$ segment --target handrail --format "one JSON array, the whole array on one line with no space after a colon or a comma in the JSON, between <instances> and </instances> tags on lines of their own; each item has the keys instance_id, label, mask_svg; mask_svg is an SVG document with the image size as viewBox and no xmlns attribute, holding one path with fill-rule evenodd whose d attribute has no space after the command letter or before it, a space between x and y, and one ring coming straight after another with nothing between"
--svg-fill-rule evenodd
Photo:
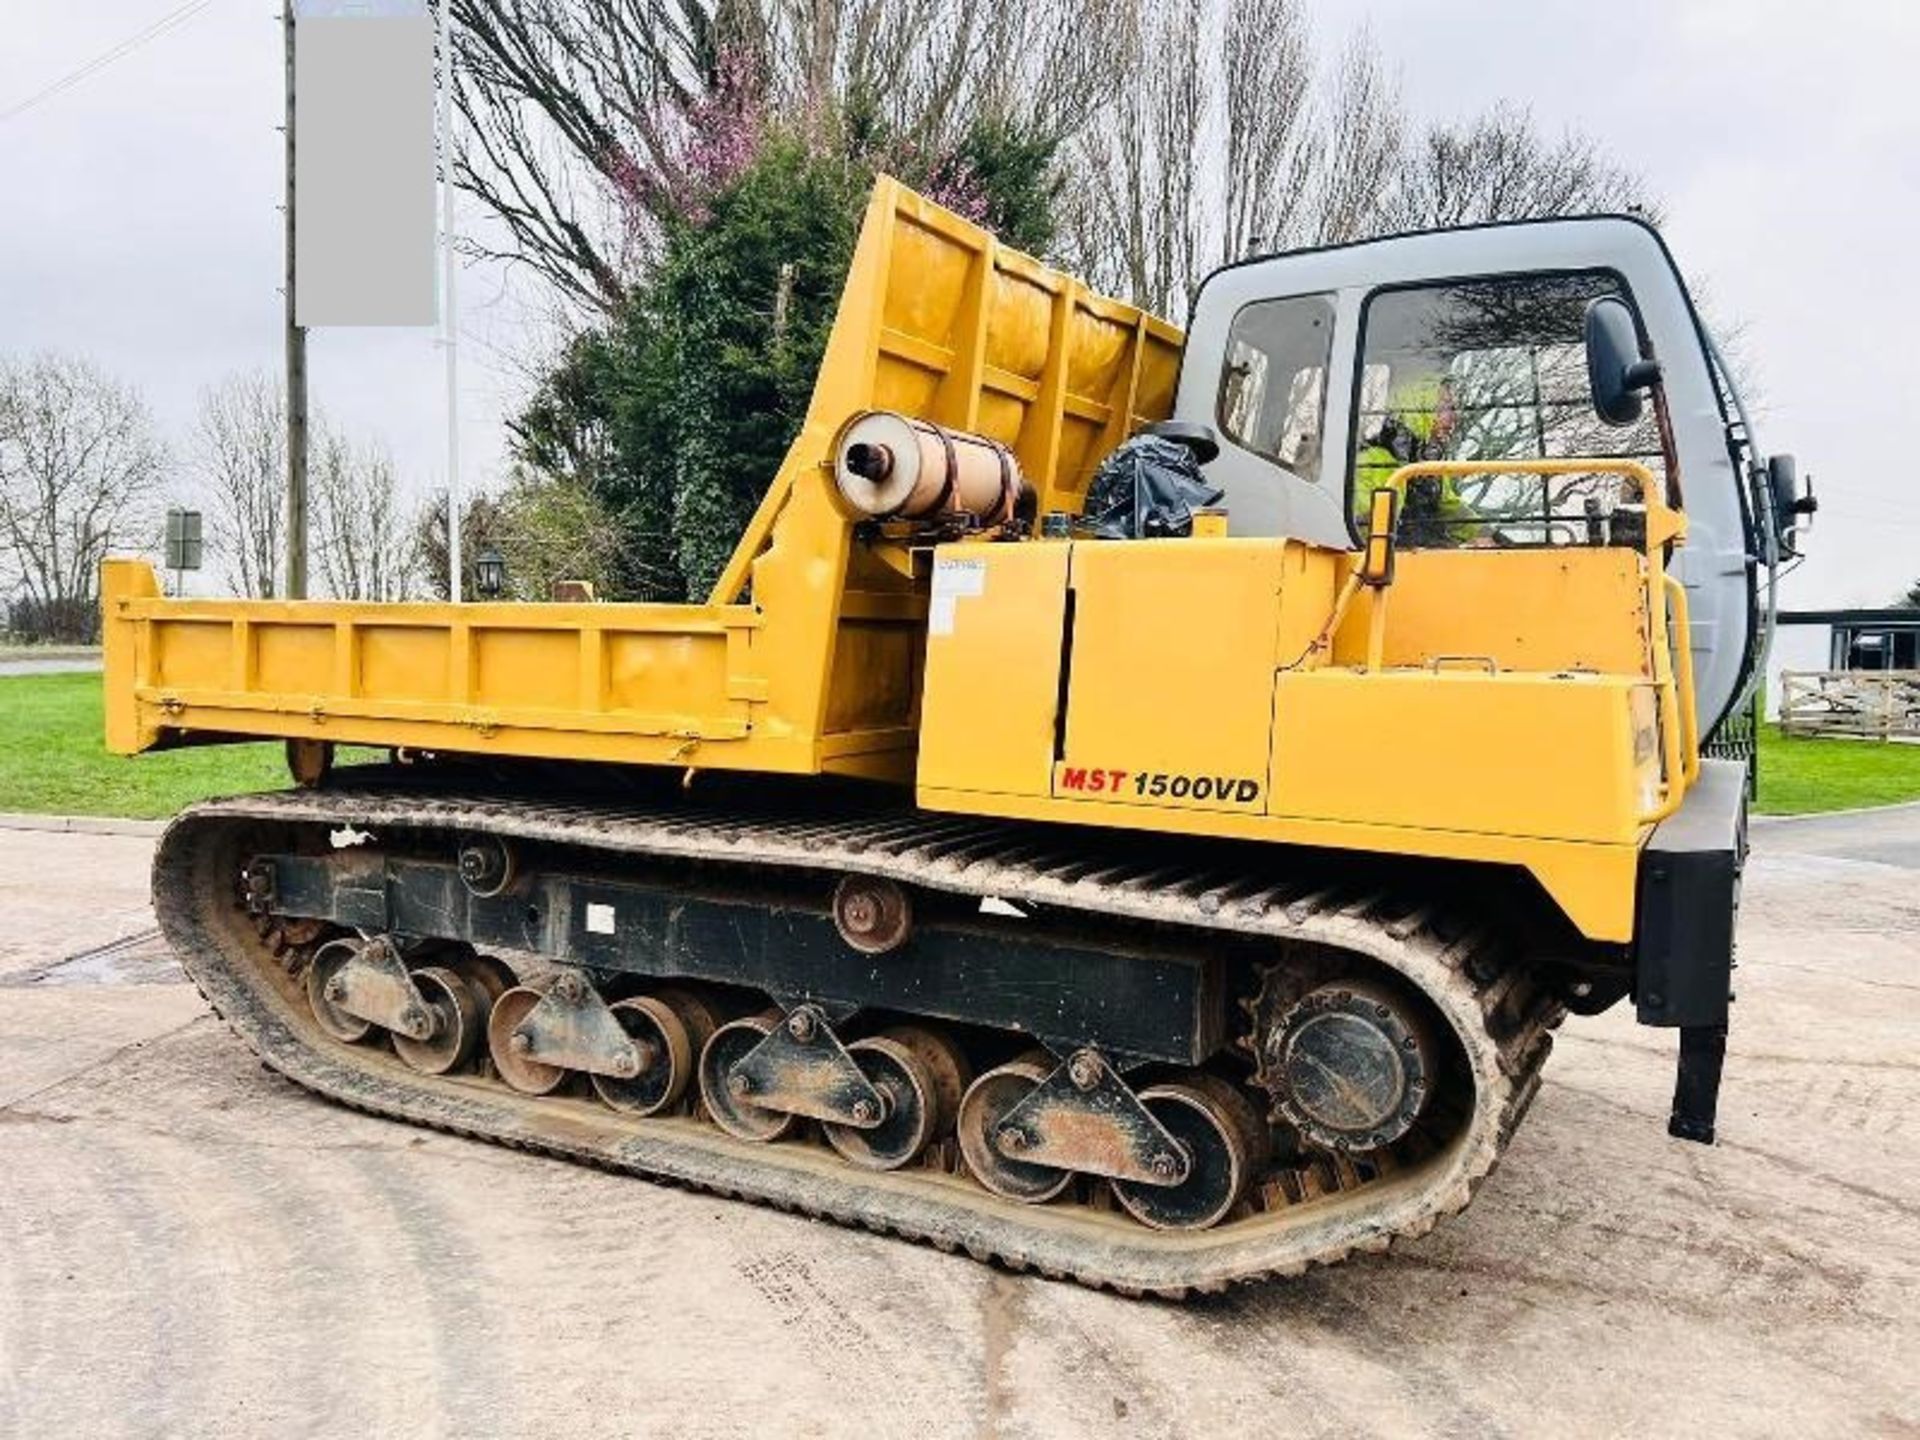
<instances>
[{"instance_id":1,"label":"handrail","mask_svg":"<svg viewBox=\"0 0 1920 1440\"><path fill-rule=\"evenodd\" d=\"M1669 611L1675 636L1673 651L1678 660L1678 679L1680 694L1680 709L1683 731L1683 758L1686 782L1690 785L1698 778L1700 767L1699 739L1691 639L1690 607L1683 582L1663 572L1661 577L1669 599Z\"/></svg>"},{"instance_id":2,"label":"handrail","mask_svg":"<svg viewBox=\"0 0 1920 1440\"><path fill-rule=\"evenodd\" d=\"M1663 555L1666 544L1685 539L1687 516L1664 503L1656 477L1643 464L1623 458L1546 459L1483 461L1418 461L1397 468L1383 483L1403 493L1405 485L1413 479L1489 475L1620 474L1637 482L1646 516L1647 592L1653 678L1658 698L1662 754L1663 796L1655 808L1637 817L1642 825L1656 825L1677 812L1699 772L1698 723L1695 702L1689 610L1683 584L1665 572ZM1679 629L1679 642L1675 645L1669 619L1669 596Z\"/></svg>"},{"instance_id":3,"label":"handrail","mask_svg":"<svg viewBox=\"0 0 1920 1440\"><path fill-rule=\"evenodd\" d=\"M1478 475L1524 475L1619 474L1637 481L1647 516L1647 542L1649 553L1669 542L1683 538L1686 532L1686 515L1668 506L1660 496L1660 484L1650 470L1639 462L1622 458L1501 460L1497 461L1417 461L1397 468L1383 483L1404 492L1404 486L1410 480L1424 478L1451 478Z\"/></svg>"},{"instance_id":4,"label":"handrail","mask_svg":"<svg viewBox=\"0 0 1920 1440\"><path fill-rule=\"evenodd\" d=\"M1692 777L1688 770L1679 688L1671 652L1671 634L1666 602L1668 593L1665 575L1649 576L1650 623L1649 638L1661 736L1663 795L1657 806L1637 817L1642 825L1657 825L1678 811Z\"/></svg>"}]
</instances>

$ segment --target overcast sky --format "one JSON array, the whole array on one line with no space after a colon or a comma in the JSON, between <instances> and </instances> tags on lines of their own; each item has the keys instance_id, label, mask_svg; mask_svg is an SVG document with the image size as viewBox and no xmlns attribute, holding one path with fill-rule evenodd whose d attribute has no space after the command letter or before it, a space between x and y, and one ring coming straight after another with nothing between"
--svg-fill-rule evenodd
<instances>
[{"instance_id":1,"label":"overcast sky","mask_svg":"<svg viewBox=\"0 0 1920 1440\"><path fill-rule=\"evenodd\" d=\"M1797 452L1823 498L1812 561L1788 584L1789 606L1885 603L1920 575L1920 391L1912 360L1920 318L1920 95L1920 4L1910 0L1452 0L1325 0L1315 10L1329 50L1356 21L1368 22L1418 114L1461 114L1502 97L1527 105L1546 128L1580 127L1649 179L1667 207L1666 233L1683 269L1723 321L1740 324L1763 391L1758 422L1763 447ZM0 123L0 354L54 347L86 354L145 391L171 435L185 439L199 389L231 371L280 364L281 45L273 0L214 0L182 24L45 102ZM443 370L430 331L316 331L310 344L314 400L357 432L382 436L416 487L443 483ZM0 113L178 7L177 0L0 0ZM522 389L520 358L540 349L527 302L508 295L498 274L468 270L462 280L464 461L476 475L499 471L500 415Z\"/></svg>"}]
</instances>

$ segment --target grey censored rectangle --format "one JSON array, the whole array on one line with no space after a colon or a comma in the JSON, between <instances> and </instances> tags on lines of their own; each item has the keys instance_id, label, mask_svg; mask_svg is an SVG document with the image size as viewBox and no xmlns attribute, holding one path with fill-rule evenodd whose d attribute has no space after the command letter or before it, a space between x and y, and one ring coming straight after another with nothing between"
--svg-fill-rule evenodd
<instances>
[{"instance_id":1,"label":"grey censored rectangle","mask_svg":"<svg viewBox=\"0 0 1920 1440\"><path fill-rule=\"evenodd\" d=\"M418 18L428 15L427 0L294 0L293 9L296 20L344 18Z\"/></svg>"},{"instance_id":2,"label":"grey censored rectangle","mask_svg":"<svg viewBox=\"0 0 1920 1440\"><path fill-rule=\"evenodd\" d=\"M303 3L295 12L295 311L301 325L411 326L433 324L437 311L436 289L434 24L420 5L332 0L332 4Z\"/></svg>"}]
</instances>

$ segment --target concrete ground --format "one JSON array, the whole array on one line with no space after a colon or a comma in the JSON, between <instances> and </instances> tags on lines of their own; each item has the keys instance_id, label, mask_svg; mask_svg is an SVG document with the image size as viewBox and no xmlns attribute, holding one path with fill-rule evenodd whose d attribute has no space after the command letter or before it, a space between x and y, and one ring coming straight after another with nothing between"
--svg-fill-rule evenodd
<instances>
[{"instance_id":1,"label":"concrete ground","mask_svg":"<svg viewBox=\"0 0 1920 1440\"><path fill-rule=\"evenodd\" d=\"M103 668L101 658L96 654L92 656L69 656L43 657L0 655L0 677L52 674L98 672Z\"/></svg>"},{"instance_id":2,"label":"concrete ground","mask_svg":"<svg viewBox=\"0 0 1920 1440\"><path fill-rule=\"evenodd\" d=\"M1007 1275L930 1250L409 1128L336 1109L265 1073L209 1014L148 935L143 837L0 832L0 1435L1020 1436L1603 1435L1920 1436L1920 808L1892 816L1760 825L1747 889L1739 1001L1718 1147L1693 1148L1664 1137L1672 1041L1617 1014L1565 1028L1539 1100L1504 1164L1467 1214L1392 1254L1178 1308Z\"/></svg>"}]
</instances>

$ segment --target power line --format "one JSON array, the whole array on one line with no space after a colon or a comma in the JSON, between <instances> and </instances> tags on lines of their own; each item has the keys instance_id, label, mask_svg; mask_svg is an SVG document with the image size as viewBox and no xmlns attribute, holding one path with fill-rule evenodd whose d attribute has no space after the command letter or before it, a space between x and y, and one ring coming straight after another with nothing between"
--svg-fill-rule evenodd
<instances>
[{"instance_id":1,"label":"power line","mask_svg":"<svg viewBox=\"0 0 1920 1440\"><path fill-rule=\"evenodd\" d=\"M211 4L213 0L187 0L187 2L46 87L0 113L1 125L49 100L168 31L177 27Z\"/></svg>"}]
</instances>

